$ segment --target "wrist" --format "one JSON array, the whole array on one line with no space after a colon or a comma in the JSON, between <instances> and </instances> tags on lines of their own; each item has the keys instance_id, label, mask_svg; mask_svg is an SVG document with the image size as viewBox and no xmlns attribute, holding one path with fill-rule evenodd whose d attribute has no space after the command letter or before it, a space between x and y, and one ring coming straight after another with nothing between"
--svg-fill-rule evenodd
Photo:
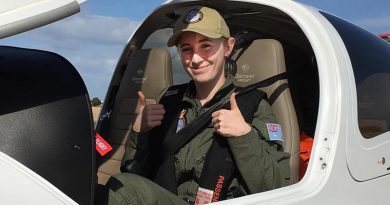
<instances>
[{"instance_id":1,"label":"wrist","mask_svg":"<svg viewBox=\"0 0 390 205\"><path fill-rule=\"evenodd\" d=\"M252 128L251 125L248 124L248 123L244 123L246 124L242 126L244 128L238 132L240 133L238 133L234 136L231 137L235 137L237 138L242 137L246 135L251 132Z\"/></svg>"},{"instance_id":2,"label":"wrist","mask_svg":"<svg viewBox=\"0 0 390 205\"><path fill-rule=\"evenodd\" d=\"M244 127L243 134L241 136L245 135L249 133L251 131L252 127L250 124L246 123Z\"/></svg>"},{"instance_id":3,"label":"wrist","mask_svg":"<svg viewBox=\"0 0 390 205\"><path fill-rule=\"evenodd\" d=\"M132 129L133 130L138 133L140 133L140 125L137 125L136 121L134 124L133 122Z\"/></svg>"}]
</instances>

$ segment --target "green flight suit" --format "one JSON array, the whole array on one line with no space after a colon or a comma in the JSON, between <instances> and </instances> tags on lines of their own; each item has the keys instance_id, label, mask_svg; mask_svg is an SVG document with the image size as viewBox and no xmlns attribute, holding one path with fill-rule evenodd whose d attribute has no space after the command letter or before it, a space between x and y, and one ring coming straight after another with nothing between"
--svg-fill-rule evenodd
<instances>
[{"instance_id":1,"label":"green flight suit","mask_svg":"<svg viewBox=\"0 0 390 205\"><path fill-rule=\"evenodd\" d=\"M243 136L227 138L228 143L234 159L235 164L239 171L241 178L234 178L229 187L227 198L234 198L252 193L257 193L281 187L287 185L283 180L281 176L289 177L289 167L285 167L281 168L277 162L279 157L288 157L288 154L283 152L280 141L270 141L266 123L277 123L269 105L266 100L261 100L257 110L254 114L251 131ZM175 155L175 171L178 187L177 186L178 197L156 184L146 179L133 179L142 177L129 174L121 174L110 181L121 184L121 188L116 190L110 189L110 198L119 200L124 193L133 191L138 188L138 192L142 192L143 196L136 195L141 198L147 198L148 202L141 200L142 204L185 204L185 202L193 203L199 186L197 182L199 180L204 163L205 156L212 143L213 135L216 130L212 127L208 127L178 151ZM186 125L194 119L197 115L205 109L197 99L193 98L195 91L195 87L190 85L184 95L182 103L186 111L185 118ZM135 156L138 133L132 130L126 149L124 160L131 159ZM230 75L221 89L234 82L234 78ZM137 204L136 202L132 203L128 200L122 199L121 204ZM264 136L265 140L259 137L258 131ZM139 184L147 184L149 185L140 187ZM135 186L129 191L131 184ZM224 97L230 98L230 93ZM110 204L118 204L118 200L116 202ZM133 182L127 178L132 178ZM243 181L245 184L239 183Z\"/></svg>"}]
</instances>

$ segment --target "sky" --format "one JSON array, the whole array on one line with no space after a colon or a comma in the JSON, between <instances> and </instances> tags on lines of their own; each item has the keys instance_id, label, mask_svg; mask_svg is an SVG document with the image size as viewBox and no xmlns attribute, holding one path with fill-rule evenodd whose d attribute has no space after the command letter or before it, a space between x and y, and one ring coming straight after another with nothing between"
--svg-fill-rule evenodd
<instances>
[{"instance_id":1,"label":"sky","mask_svg":"<svg viewBox=\"0 0 390 205\"><path fill-rule=\"evenodd\" d=\"M65 57L76 67L83 79L87 87L91 99L94 97L104 100L114 69L122 51L128 39L140 23L156 8L166 0L114 0L110 1L100 0L89 0L81 5L81 12L70 17L49 25L4 39L0 39L0 45L6 45L46 50L57 53ZM375 34L386 33L390 33L390 0L298 0L298 1L318 8L347 20Z\"/></svg>"}]
</instances>

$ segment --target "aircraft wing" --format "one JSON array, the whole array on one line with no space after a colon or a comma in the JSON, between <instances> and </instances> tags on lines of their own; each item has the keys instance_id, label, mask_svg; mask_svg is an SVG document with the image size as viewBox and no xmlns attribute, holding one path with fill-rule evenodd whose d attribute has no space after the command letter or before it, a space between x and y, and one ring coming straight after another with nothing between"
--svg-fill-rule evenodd
<instances>
[{"instance_id":1,"label":"aircraft wing","mask_svg":"<svg viewBox=\"0 0 390 205\"><path fill-rule=\"evenodd\" d=\"M80 10L80 4L85 2L87 0L54 0L56 1L48 0L0 0L0 39L20 33L29 30L54 22L79 12Z\"/></svg>"}]
</instances>

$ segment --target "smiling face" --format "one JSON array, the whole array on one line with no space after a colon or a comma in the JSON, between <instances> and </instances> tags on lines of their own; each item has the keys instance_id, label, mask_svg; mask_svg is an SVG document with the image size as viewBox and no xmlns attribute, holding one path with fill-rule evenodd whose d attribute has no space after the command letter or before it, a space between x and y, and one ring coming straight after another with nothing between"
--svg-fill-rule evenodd
<instances>
[{"instance_id":1,"label":"smiling face","mask_svg":"<svg viewBox=\"0 0 390 205\"><path fill-rule=\"evenodd\" d=\"M188 74L193 79L196 84L203 84L210 83L214 85L222 85L225 79L224 70L224 62L225 58L229 55L234 44L234 39L230 37L227 41L223 38L213 39L205 36L194 32L184 32L180 37L177 44L178 50L179 51L183 66Z\"/></svg>"}]
</instances>

